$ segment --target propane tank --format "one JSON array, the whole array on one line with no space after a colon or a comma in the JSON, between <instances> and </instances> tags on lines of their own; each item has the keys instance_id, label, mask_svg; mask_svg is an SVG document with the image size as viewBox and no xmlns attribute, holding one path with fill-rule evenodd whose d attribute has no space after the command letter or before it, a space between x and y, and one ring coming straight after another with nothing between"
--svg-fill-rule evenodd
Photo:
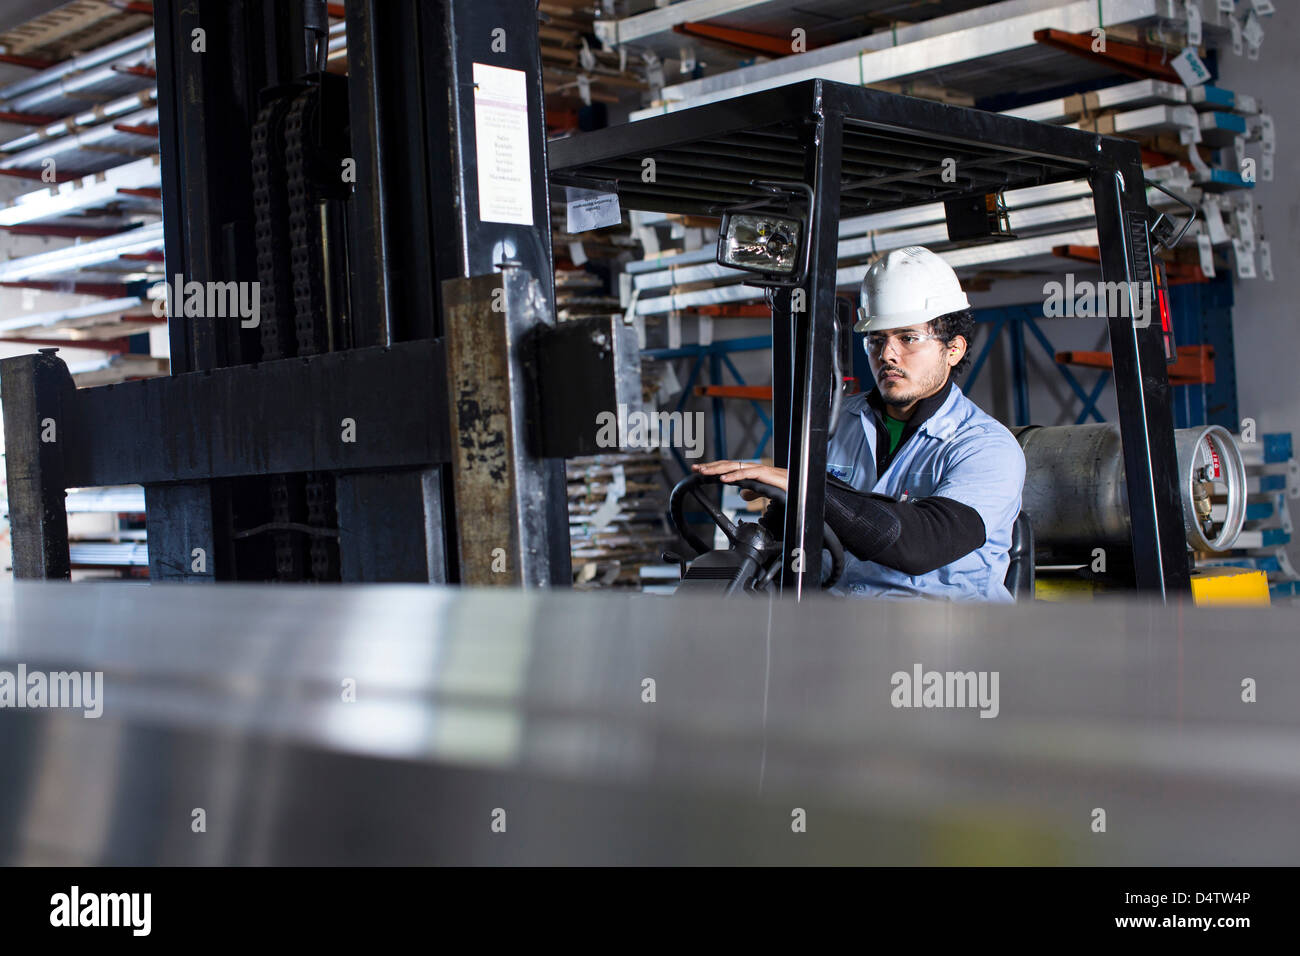
<instances>
[{"instance_id":1,"label":"propane tank","mask_svg":"<svg viewBox=\"0 0 1300 956\"><path fill-rule=\"evenodd\" d=\"M1021 509L1030 517L1037 546L1060 552L1087 550L1098 545L1130 545L1130 521L1120 431L1116 423L1053 427L1031 426L1013 429L1026 457L1026 476ZM1230 432L1215 425L1175 430L1177 474L1188 548L1198 551L1222 551L1230 549L1244 526L1248 491L1243 459Z\"/></svg>"}]
</instances>

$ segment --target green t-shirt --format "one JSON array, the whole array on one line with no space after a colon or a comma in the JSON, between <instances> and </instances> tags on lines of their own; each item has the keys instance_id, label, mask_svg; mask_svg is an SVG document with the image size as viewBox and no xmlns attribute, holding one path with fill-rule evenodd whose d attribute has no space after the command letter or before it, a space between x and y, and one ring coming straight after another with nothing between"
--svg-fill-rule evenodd
<instances>
[{"instance_id":1,"label":"green t-shirt","mask_svg":"<svg viewBox=\"0 0 1300 956\"><path fill-rule=\"evenodd\" d=\"M892 456L900 442L902 434L908 423L902 420L898 420L887 414L883 416L885 425L889 434L890 440L890 444L888 454Z\"/></svg>"}]
</instances>

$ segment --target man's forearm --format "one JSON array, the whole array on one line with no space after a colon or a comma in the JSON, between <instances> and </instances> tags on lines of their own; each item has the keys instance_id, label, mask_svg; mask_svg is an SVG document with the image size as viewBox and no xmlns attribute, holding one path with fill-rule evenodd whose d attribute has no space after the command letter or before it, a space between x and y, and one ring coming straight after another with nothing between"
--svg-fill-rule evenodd
<instances>
[{"instance_id":1,"label":"man's forearm","mask_svg":"<svg viewBox=\"0 0 1300 956\"><path fill-rule=\"evenodd\" d=\"M849 553L862 560L871 560L896 542L901 531L901 524L897 516L885 503L893 504L892 499L877 495L861 493L833 478L828 477L824 510L825 524L831 528ZM785 509L779 502L773 501L760 519L760 523L776 538L781 538L784 531Z\"/></svg>"},{"instance_id":2,"label":"man's forearm","mask_svg":"<svg viewBox=\"0 0 1300 956\"><path fill-rule=\"evenodd\" d=\"M911 575L925 574L951 563L983 545L986 535L982 518L973 508L951 499L931 497L903 503L882 495L860 492L834 478L827 478L825 520L849 553L862 560L869 560ZM774 536L781 537L785 510L774 502L763 516L762 523Z\"/></svg>"},{"instance_id":3,"label":"man's forearm","mask_svg":"<svg viewBox=\"0 0 1300 956\"><path fill-rule=\"evenodd\" d=\"M926 574L952 563L982 546L986 539L986 530L982 519L976 510L956 500L940 497L924 497L911 502L882 502L881 507L890 511L898 518L901 528L897 539L870 559L878 563L910 575Z\"/></svg>"}]
</instances>

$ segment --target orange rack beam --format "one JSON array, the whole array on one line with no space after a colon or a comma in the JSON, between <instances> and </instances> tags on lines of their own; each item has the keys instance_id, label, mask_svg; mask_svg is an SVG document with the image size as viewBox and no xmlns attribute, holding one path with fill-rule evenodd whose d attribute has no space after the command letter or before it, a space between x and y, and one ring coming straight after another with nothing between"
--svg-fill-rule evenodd
<instances>
[{"instance_id":1,"label":"orange rack beam","mask_svg":"<svg viewBox=\"0 0 1300 956\"><path fill-rule=\"evenodd\" d=\"M765 400L772 401L772 386L736 385L702 385L694 387L694 394L699 396L728 399Z\"/></svg>"},{"instance_id":2,"label":"orange rack beam","mask_svg":"<svg viewBox=\"0 0 1300 956\"><path fill-rule=\"evenodd\" d=\"M673 25L674 32L715 41L724 45L747 52L755 52L777 57L789 55L794 53L790 37L774 36L741 29L725 27L703 22L687 22Z\"/></svg>"},{"instance_id":3,"label":"orange rack beam","mask_svg":"<svg viewBox=\"0 0 1300 956\"><path fill-rule=\"evenodd\" d=\"M1093 45L1096 41L1091 33L1075 34L1055 29L1042 29L1033 34L1035 41L1093 61L1130 76L1140 79L1153 78L1181 84L1181 79L1168 62L1171 58L1167 50L1150 45L1132 43L1107 37L1105 53L1093 52Z\"/></svg>"},{"instance_id":4,"label":"orange rack beam","mask_svg":"<svg viewBox=\"0 0 1300 956\"><path fill-rule=\"evenodd\" d=\"M772 312L768 306L761 304L720 304L691 307L688 311L701 315L716 317L733 318L770 318Z\"/></svg>"},{"instance_id":5,"label":"orange rack beam","mask_svg":"<svg viewBox=\"0 0 1300 956\"><path fill-rule=\"evenodd\" d=\"M1178 385L1212 384L1215 380L1213 347L1204 345L1177 346L1177 361L1167 367L1170 384ZM1055 361L1060 364L1103 369L1112 369L1112 357L1110 352L1074 350L1055 353Z\"/></svg>"},{"instance_id":6,"label":"orange rack beam","mask_svg":"<svg viewBox=\"0 0 1300 956\"><path fill-rule=\"evenodd\" d=\"M1198 264L1174 262L1164 262L1165 272L1170 286L1198 282L1207 282L1208 278ZM1053 246L1052 252L1055 256L1073 260L1094 263L1100 263L1099 248L1094 246L1072 245Z\"/></svg>"}]
</instances>

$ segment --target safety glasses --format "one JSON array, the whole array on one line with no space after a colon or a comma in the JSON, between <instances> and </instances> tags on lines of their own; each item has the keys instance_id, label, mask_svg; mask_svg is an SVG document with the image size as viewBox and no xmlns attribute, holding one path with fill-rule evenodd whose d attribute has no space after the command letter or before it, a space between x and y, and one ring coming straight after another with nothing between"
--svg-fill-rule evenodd
<instances>
[{"instance_id":1,"label":"safety glasses","mask_svg":"<svg viewBox=\"0 0 1300 956\"><path fill-rule=\"evenodd\" d=\"M894 334L884 333L872 333L864 336L864 348L869 355L878 356L882 353L891 340L896 344L898 351L905 355L917 352L930 340L940 340L941 336L931 333L922 333L911 331L905 331Z\"/></svg>"}]
</instances>

